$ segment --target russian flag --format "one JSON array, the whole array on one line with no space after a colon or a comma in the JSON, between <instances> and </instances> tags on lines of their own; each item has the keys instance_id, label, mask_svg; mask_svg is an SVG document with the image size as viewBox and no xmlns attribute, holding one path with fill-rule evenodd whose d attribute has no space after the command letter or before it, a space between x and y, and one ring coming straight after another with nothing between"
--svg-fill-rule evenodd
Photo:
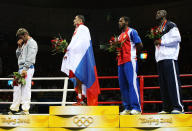
<instances>
[{"instance_id":1,"label":"russian flag","mask_svg":"<svg viewBox=\"0 0 192 131\"><path fill-rule=\"evenodd\" d=\"M88 105L97 105L98 103L98 94L100 93L100 89L99 84L97 77L97 73L95 61L93 52L92 43L89 30L85 25L79 25L81 26L77 27L76 32L72 38L72 39L67 49L67 51L64 57L62 62L61 71L69 75L69 71L72 71L77 78L85 85L87 90L86 91L87 101Z\"/></svg>"}]
</instances>

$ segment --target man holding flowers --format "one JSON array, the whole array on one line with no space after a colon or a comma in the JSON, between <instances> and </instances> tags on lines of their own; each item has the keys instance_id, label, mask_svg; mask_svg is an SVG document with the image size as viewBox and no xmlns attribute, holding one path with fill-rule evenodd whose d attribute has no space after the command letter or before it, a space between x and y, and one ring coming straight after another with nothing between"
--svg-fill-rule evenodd
<instances>
[{"instance_id":1,"label":"man holding flowers","mask_svg":"<svg viewBox=\"0 0 192 131\"><path fill-rule=\"evenodd\" d=\"M122 32L119 36L119 37L111 41L111 45L116 44L120 44L119 48L116 49L117 51L118 66L118 70L119 84L122 97L123 104L125 108L125 110L119 114L123 115L127 115L131 114L132 115L136 115L141 113L140 100L139 85L137 79L137 58L136 48L139 49L143 47L142 42L136 30L128 26L130 22L129 18L125 16L124 16L119 19L119 27Z\"/></svg>"},{"instance_id":2,"label":"man holding flowers","mask_svg":"<svg viewBox=\"0 0 192 131\"><path fill-rule=\"evenodd\" d=\"M18 59L19 73L23 77L24 77L26 82L23 84L19 84L14 86L13 98L13 102L11 106L10 107L10 111L7 113L10 115L16 114L27 115L29 114L30 105L31 97L31 82L34 72L34 65L36 60L36 56L38 49L38 47L36 41L29 35L28 31L24 28L19 28L16 34L16 36L19 40L17 41L18 47L16 51L16 55ZM18 113L20 104L22 104L22 111Z\"/></svg>"},{"instance_id":3,"label":"man holding flowers","mask_svg":"<svg viewBox=\"0 0 192 131\"><path fill-rule=\"evenodd\" d=\"M169 114L167 113L176 114L180 114L184 112L184 108L182 102L181 94L179 71L177 59L179 54L181 38L179 31L175 23L171 22L166 19L167 14L167 10L158 10L156 14L156 20L159 22L158 31L161 35L162 36L158 39L154 39L154 44L156 49L155 51L155 55L159 77L161 95L163 103L162 111L158 113L163 114Z\"/></svg>"}]
</instances>

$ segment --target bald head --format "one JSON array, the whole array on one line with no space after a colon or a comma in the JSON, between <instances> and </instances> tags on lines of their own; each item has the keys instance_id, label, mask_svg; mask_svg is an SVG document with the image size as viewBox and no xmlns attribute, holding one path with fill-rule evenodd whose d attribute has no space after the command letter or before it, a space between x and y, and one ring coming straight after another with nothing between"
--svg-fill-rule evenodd
<instances>
[{"instance_id":1,"label":"bald head","mask_svg":"<svg viewBox=\"0 0 192 131\"><path fill-rule=\"evenodd\" d=\"M163 18L166 18L167 14L167 11L165 10L158 10L156 16L156 20L159 20Z\"/></svg>"}]
</instances>

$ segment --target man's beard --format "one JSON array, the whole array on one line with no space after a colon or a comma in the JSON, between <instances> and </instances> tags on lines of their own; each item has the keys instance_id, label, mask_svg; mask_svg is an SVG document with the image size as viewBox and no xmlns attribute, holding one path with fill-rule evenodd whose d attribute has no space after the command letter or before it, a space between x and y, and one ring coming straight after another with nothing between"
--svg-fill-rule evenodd
<instances>
[{"instance_id":1,"label":"man's beard","mask_svg":"<svg viewBox=\"0 0 192 131\"><path fill-rule=\"evenodd\" d=\"M121 25L123 26L119 26L120 31L121 30L125 30L124 29L126 26L126 24Z\"/></svg>"},{"instance_id":2,"label":"man's beard","mask_svg":"<svg viewBox=\"0 0 192 131\"><path fill-rule=\"evenodd\" d=\"M161 20L162 22L163 17L158 17L160 18L156 18L156 21L160 22Z\"/></svg>"}]
</instances>

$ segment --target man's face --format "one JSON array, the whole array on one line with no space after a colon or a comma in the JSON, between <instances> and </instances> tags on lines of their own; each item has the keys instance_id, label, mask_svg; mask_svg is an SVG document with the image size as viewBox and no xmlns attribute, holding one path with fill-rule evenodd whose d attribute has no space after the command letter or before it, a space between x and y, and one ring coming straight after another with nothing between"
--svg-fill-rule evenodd
<instances>
[{"instance_id":1,"label":"man's face","mask_svg":"<svg viewBox=\"0 0 192 131\"><path fill-rule=\"evenodd\" d=\"M156 20L159 20L164 17L164 13L161 11L157 11L156 18Z\"/></svg>"},{"instance_id":2,"label":"man's face","mask_svg":"<svg viewBox=\"0 0 192 131\"><path fill-rule=\"evenodd\" d=\"M23 35L18 36L18 39L21 39L25 42L27 42L28 38L27 36L29 35L25 34Z\"/></svg>"},{"instance_id":3,"label":"man's face","mask_svg":"<svg viewBox=\"0 0 192 131\"><path fill-rule=\"evenodd\" d=\"M74 21L74 26L76 26L81 23L82 23L82 20L77 16L75 17L73 23Z\"/></svg>"},{"instance_id":4,"label":"man's face","mask_svg":"<svg viewBox=\"0 0 192 131\"><path fill-rule=\"evenodd\" d=\"M121 17L119 20L119 29L123 29L126 25L124 18Z\"/></svg>"}]
</instances>

